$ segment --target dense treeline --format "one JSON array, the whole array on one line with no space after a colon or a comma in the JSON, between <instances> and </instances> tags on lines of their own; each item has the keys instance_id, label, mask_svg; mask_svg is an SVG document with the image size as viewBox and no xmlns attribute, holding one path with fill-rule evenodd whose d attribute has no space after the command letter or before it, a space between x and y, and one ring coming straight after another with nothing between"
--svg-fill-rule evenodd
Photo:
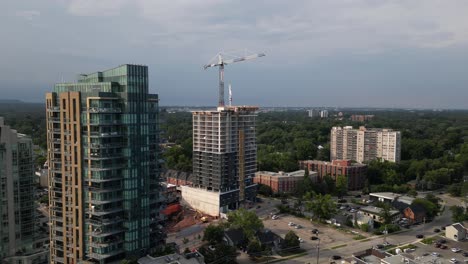
<instances>
[{"instance_id":1,"label":"dense treeline","mask_svg":"<svg viewBox=\"0 0 468 264\"><path fill-rule=\"evenodd\" d=\"M468 111L446 111L442 112L422 111L402 111L377 111L372 114L376 116L374 120L363 123L349 121L348 114L340 120L334 116L328 119L310 119L304 111L294 111L259 113L257 120L258 170L289 171L298 169L298 160L309 159L329 160L330 151L329 144L331 127L350 125L357 127L364 124L366 127L391 128L402 131L402 161L398 164L374 161L369 164L367 191L384 191L407 192L410 187L405 183L412 181L419 190L435 189L463 181L463 176L468 169ZM167 167L177 169L190 169L191 137L191 113L183 113L169 114L165 113L167 122L163 125L168 129L164 134L169 141L175 142L180 145L174 150L166 151Z\"/></svg>"},{"instance_id":2,"label":"dense treeline","mask_svg":"<svg viewBox=\"0 0 468 264\"><path fill-rule=\"evenodd\" d=\"M292 111L259 113L257 120L258 170L290 171L298 169L298 160L307 159L329 160L330 151L329 144L331 127L348 125L387 128L393 128L402 132L402 161L398 164L376 161L369 164L368 177L369 181L366 185L366 191L387 191L406 192L410 188L405 184L411 181L419 190L435 189L447 186L453 195L463 195L468 192L468 187L458 183L463 182L463 177L468 171L468 111L446 111L442 112L422 111L377 111L364 114L375 114L375 119L365 123L351 122L348 117L352 114L363 114L358 112L346 112L341 121L333 116L327 119L310 119L305 111ZM192 115L188 112L170 113L162 108L160 118L162 143L175 143L164 149L165 167L190 172L192 168ZM5 117L6 123L21 133L31 135L35 144L46 150L46 141L45 109L43 104L35 104L16 102L0 102L0 116Z\"/></svg>"}]
</instances>

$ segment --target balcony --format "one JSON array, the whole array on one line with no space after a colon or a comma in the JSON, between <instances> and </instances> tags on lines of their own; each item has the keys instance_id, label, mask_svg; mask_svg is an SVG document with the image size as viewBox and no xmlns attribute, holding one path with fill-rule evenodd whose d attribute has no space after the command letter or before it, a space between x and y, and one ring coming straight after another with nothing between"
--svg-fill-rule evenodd
<instances>
[{"instance_id":1,"label":"balcony","mask_svg":"<svg viewBox=\"0 0 468 264\"><path fill-rule=\"evenodd\" d=\"M104 237L121 233L125 231L123 228L119 228L112 230L100 231L100 229L98 228L96 228L95 231L89 233L91 236L96 237Z\"/></svg>"},{"instance_id":2,"label":"balcony","mask_svg":"<svg viewBox=\"0 0 468 264\"><path fill-rule=\"evenodd\" d=\"M55 107L47 108L47 111L52 112L59 112L60 110L61 109L57 106L53 106Z\"/></svg>"},{"instance_id":3,"label":"balcony","mask_svg":"<svg viewBox=\"0 0 468 264\"><path fill-rule=\"evenodd\" d=\"M100 160L113 159L117 159L125 157L122 154L118 153L109 154L105 153L90 153L89 155L85 155L84 158L86 160Z\"/></svg>"},{"instance_id":4,"label":"balcony","mask_svg":"<svg viewBox=\"0 0 468 264\"><path fill-rule=\"evenodd\" d=\"M116 217L100 219L85 219L85 222L87 222L93 225L94 226L102 226L115 224L123 222L123 218L116 216Z\"/></svg>"},{"instance_id":5,"label":"balcony","mask_svg":"<svg viewBox=\"0 0 468 264\"><path fill-rule=\"evenodd\" d=\"M120 143L101 144L96 143L92 143L90 144L83 144L83 146L88 148L95 149L99 149L116 148L120 148L125 146L124 144Z\"/></svg>"},{"instance_id":6,"label":"balcony","mask_svg":"<svg viewBox=\"0 0 468 264\"><path fill-rule=\"evenodd\" d=\"M119 137L123 135L121 132L114 131L116 132L92 132L90 133L90 137L100 137L98 138L107 137Z\"/></svg>"},{"instance_id":7,"label":"balcony","mask_svg":"<svg viewBox=\"0 0 468 264\"><path fill-rule=\"evenodd\" d=\"M95 253L91 253L87 254L88 257L94 259L98 260L102 260L116 255L121 254L125 252L123 249L119 249L103 254Z\"/></svg>"},{"instance_id":8,"label":"balcony","mask_svg":"<svg viewBox=\"0 0 468 264\"><path fill-rule=\"evenodd\" d=\"M92 216L96 216L98 217L110 214L118 213L123 211L123 208L110 208L108 209L94 209L87 212L88 214Z\"/></svg>"},{"instance_id":9,"label":"balcony","mask_svg":"<svg viewBox=\"0 0 468 264\"><path fill-rule=\"evenodd\" d=\"M110 166L105 165L99 166L101 165L94 165L90 167L88 166L83 166L84 169L92 171L103 171L116 169L120 169L125 167L125 164L116 164L114 165L108 165Z\"/></svg>"},{"instance_id":10,"label":"balcony","mask_svg":"<svg viewBox=\"0 0 468 264\"><path fill-rule=\"evenodd\" d=\"M119 125L123 123L119 120L89 120L89 122L88 124L93 126L110 125Z\"/></svg>"},{"instance_id":11,"label":"balcony","mask_svg":"<svg viewBox=\"0 0 468 264\"><path fill-rule=\"evenodd\" d=\"M85 181L90 182L100 183L114 181L123 180L123 178L121 177L112 176L110 177L98 177L88 178L84 178Z\"/></svg>"},{"instance_id":12,"label":"balcony","mask_svg":"<svg viewBox=\"0 0 468 264\"><path fill-rule=\"evenodd\" d=\"M92 107L87 109L87 112L92 113L118 113L122 112L121 108L106 108L96 107Z\"/></svg>"},{"instance_id":13,"label":"balcony","mask_svg":"<svg viewBox=\"0 0 468 264\"><path fill-rule=\"evenodd\" d=\"M124 200L123 199L121 196L120 198L104 199L106 198L100 199L92 199L91 198L90 203L94 205L99 205L111 203L120 201Z\"/></svg>"},{"instance_id":14,"label":"balcony","mask_svg":"<svg viewBox=\"0 0 468 264\"><path fill-rule=\"evenodd\" d=\"M123 243L123 240L121 239L113 239L115 240L111 240L103 242L91 242L88 244L92 247L97 248L103 248L118 244Z\"/></svg>"}]
</instances>

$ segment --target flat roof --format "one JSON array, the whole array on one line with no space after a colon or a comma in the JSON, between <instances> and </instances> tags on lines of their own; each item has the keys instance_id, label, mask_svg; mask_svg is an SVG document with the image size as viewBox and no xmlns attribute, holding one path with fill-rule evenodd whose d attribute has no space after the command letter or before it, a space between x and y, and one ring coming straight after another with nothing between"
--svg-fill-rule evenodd
<instances>
[{"instance_id":1,"label":"flat roof","mask_svg":"<svg viewBox=\"0 0 468 264\"><path fill-rule=\"evenodd\" d=\"M377 193L371 193L368 195L372 196L385 199L393 200L397 200L404 203L411 204L414 200L415 198L400 194L389 192L379 192Z\"/></svg>"},{"instance_id":2,"label":"flat roof","mask_svg":"<svg viewBox=\"0 0 468 264\"><path fill-rule=\"evenodd\" d=\"M371 213L379 215L381 213L382 209L383 208L372 206L364 206L366 207L362 207L358 210ZM392 215L397 214L399 214L399 211L395 210L390 210L390 212Z\"/></svg>"},{"instance_id":3,"label":"flat roof","mask_svg":"<svg viewBox=\"0 0 468 264\"><path fill-rule=\"evenodd\" d=\"M305 171L306 170L297 170L299 171L287 172L283 172L261 171L256 172L256 174L261 174L268 175L276 177L304 177ZM309 174L309 176L314 176L318 173L314 171L310 171Z\"/></svg>"}]
</instances>

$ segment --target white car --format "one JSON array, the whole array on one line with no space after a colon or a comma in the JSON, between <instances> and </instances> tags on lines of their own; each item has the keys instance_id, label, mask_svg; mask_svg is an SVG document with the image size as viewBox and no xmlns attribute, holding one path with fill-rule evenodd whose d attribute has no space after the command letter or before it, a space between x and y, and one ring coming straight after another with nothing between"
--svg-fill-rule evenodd
<instances>
[{"instance_id":1,"label":"white car","mask_svg":"<svg viewBox=\"0 0 468 264\"><path fill-rule=\"evenodd\" d=\"M461 251L461 249L459 248L452 248L451 251L455 253L457 253Z\"/></svg>"},{"instance_id":2,"label":"white car","mask_svg":"<svg viewBox=\"0 0 468 264\"><path fill-rule=\"evenodd\" d=\"M301 238L298 238L298 240L301 244L302 243L305 241Z\"/></svg>"},{"instance_id":3,"label":"white car","mask_svg":"<svg viewBox=\"0 0 468 264\"><path fill-rule=\"evenodd\" d=\"M295 229L299 229L303 227L301 225L297 225L296 224Z\"/></svg>"},{"instance_id":4,"label":"white car","mask_svg":"<svg viewBox=\"0 0 468 264\"><path fill-rule=\"evenodd\" d=\"M450 263L458 263L458 260L454 258L451 258L450 261Z\"/></svg>"},{"instance_id":5,"label":"white car","mask_svg":"<svg viewBox=\"0 0 468 264\"><path fill-rule=\"evenodd\" d=\"M277 215L273 215L271 219L274 220L278 219L279 217Z\"/></svg>"},{"instance_id":6,"label":"white car","mask_svg":"<svg viewBox=\"0 0 468 264\"><path fill-rule=\"evenodd\" d=\"M292 222L290 222L289 221L288 226L294 226L296 225Z\"/></svg>"},{"instance_id":7,"label":"white car","mask_svg":"<svg viewBox=\"0 0 468 264\"><path fill-rule=\"evenodd\" d=\"M440 255L440 254L436 252L432 252L431 255L437 257L441 256Z\"/></svg>"}]
</instances>

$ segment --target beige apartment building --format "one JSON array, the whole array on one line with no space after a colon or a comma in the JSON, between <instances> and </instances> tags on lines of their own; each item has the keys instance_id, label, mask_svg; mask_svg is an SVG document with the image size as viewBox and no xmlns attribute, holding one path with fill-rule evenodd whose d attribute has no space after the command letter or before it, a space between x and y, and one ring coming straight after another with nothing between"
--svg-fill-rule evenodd
<instances>
[{"instance_id":1,"label":"beige apartment building","mask_svg":"<svg viewBox=\"0 0 468 264\"><path fill-rule=\"evenodd\" d=\"M401 158L401 135L400 131L395 131L391 129L379 129L375 128L369 129L362 127L355 129L349 125L344 127L333 127L331 131L331 142L330 146L331 150L331 160L342 159L355 160L361 163L379 158L393 162L399 162Z\"/></svg>"}]
</instances>

